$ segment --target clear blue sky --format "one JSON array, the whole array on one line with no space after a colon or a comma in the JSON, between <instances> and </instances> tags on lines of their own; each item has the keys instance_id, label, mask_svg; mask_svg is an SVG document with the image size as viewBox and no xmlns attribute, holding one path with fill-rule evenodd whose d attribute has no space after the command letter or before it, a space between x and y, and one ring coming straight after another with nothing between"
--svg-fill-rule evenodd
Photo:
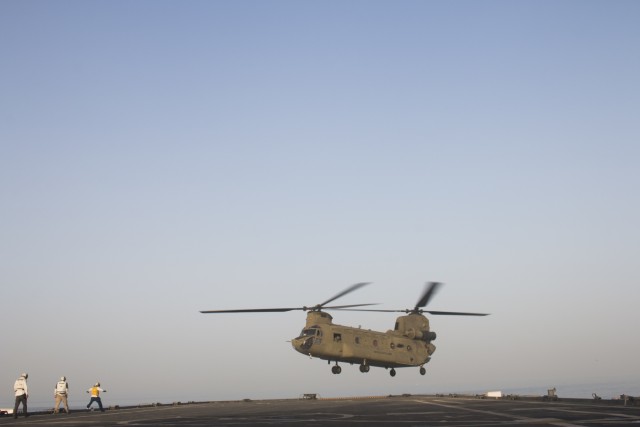
<instances>
[{"instance_id":1,"label":"clear blue sky","mask_svg":"<svg viewBox=\"0 0 640 427\"><path fill-rule=\"evenodd\" d=\"M70 378L72 404L86 403L83 390L99 379L107 390L106 404L295 396L311 392L326 396L463 391L603 383L640 395L637 367L640 288L640 197L640 3L633 1L351 1L347 2L251 1L5 1L0 2L0 254L2 349L0 407L12 404L11 385L20 372L29 371L33 406L52 406L51 390L60 374ZM424 378L414 369L401 370L394 379L379 368L363 376L354 365L333 376L325 362L299 356L287 342L304 326L304 313L214 316L197 313L204 309L314 305L354 283L371 280L371 285L341 299L343 303L380 302L383 308L412 308L428 280L446 282L430 309L490 312L487 318L432 317L438 348ZM335 322L386 331L394 326L394 314L334 313Z\"/></svg>"}]
</instances>

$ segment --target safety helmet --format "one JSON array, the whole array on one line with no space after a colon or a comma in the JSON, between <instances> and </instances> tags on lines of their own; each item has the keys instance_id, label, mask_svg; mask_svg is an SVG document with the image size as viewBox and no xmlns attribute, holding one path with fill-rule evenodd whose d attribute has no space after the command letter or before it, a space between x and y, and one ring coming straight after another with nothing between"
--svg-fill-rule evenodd
<instances>
[{"instance_id":1,"label":"safety helmet","mask_svg":"<svg viewBox=\"0 0 640 427\"><path fill-rule=\"evenodd\" d=\"M95 387L99 387L100 385L100 384L98 381L95 385Z\"/></svg>"},{"instance_id":2,"label":"safety helmet","mask_svg":"<svg viewBox=\"0 0 640 427\"><path fill-rule=\"evenodd\" d=\"M66 377L64 376L63 376L59 379L62 381L66 381Z\"/></svg>"},{"instance_id":3,"label":"safety helmet","mask_svg":"<svg viewBox=\"0 0 640 427\"><path fill-rule=\"evenodd\" d=\"M28 378L28 374L26 373L22 373L21 376L22 377L26 379Z\"/></svg>"}]
</instances>

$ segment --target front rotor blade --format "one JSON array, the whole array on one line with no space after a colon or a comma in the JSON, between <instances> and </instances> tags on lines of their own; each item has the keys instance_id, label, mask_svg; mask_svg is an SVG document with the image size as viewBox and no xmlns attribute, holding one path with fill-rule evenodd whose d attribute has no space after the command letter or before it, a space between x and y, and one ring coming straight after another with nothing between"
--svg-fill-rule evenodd
<instances>
[{"instance_id":1,"label":"front rotor blade","mask_svg":"<svg viewBox=\"0 0 640 427\"><path fill-rule=\"evenodd\" d=\"M352 307L357 307L366 306L377 305L380 303L369 303L367 304L356 304L337 306L328 306L322 307L322 310L330 310L328 309L335 310L343 310ZM368 311L366 310L351 310L354 311ZM369 310L372 311L376 311L374 310Z\"/></svg>"},{"instance_id":2,"label":"front rotor blade","mask_svg":"<svg viewBox=\"0 0 640 427\"><path fill-rule=\"evenodd\" d=\"M443 283L437 282L429 282L422 297L415 306L416 310L421 307L426 306L430 299L434 296L438 289Z\"/></svg>"},{"instance_id":3,"label":"front rotor blade","mask_svg":"<svg viewBox=\"0 0 640 427\"><path fill-rule=\"evenodd\" d=\"M369 284L369 282L364 282L362 283L358 283L351 286L345 290L319 305L318 307L322 308L322 307L331 302L347 294L364 286Z\"/></svg>"},{"instance_id":4,"label":"front rotor blade","mask_svg":"<svg viewBox=\"0 0 640 427\"><path fill-rule=\"evenodd\" d=\"M490 314L485 313L477 313L459 312L439 311L430 311L426 310L423 312L431 313L429 314L436 315L446 315L467 316L486 316Z\"/></svg>"},{"instance_id":5,"label":"front rotor blade","mask_svg":"<svg viewBox=\"0 0 640 427\"><path fill-rule=\"evenodd\" d=\"M200 311L200 313L208 314L215 313L240 313L263 312L286 312L294 310L302 310L305 308L266 308L262 309L243 309L221 310L212 310Z\"/></svg>"}]
</instances>

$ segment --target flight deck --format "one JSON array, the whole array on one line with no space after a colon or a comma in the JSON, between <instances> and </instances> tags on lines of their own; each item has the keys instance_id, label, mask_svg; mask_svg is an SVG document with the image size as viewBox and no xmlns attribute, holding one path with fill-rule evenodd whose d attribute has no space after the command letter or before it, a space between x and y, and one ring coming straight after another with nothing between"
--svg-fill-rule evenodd
<instances>
[{"instance_id":1,"label":"flight deck","mask_svg":"<svg viewBox=\"0 0 640 427\"><path fill-rule=\"evenodd\" d=\"M155 405L110 409L104 412L80 410L68 414L35 413L27 418L6 416L0 418L0 426L19 425L76 426L222 426L331 426L441 426L452 427L475 426L604 426L640 424L640 404L618 400L559 399L550 401L539 398L517 398L483 399L473 396L436 396L414 395L328 399L319 399L312 395L305 399L224 401L181 404Z\"/></svg>"}]
</instances>

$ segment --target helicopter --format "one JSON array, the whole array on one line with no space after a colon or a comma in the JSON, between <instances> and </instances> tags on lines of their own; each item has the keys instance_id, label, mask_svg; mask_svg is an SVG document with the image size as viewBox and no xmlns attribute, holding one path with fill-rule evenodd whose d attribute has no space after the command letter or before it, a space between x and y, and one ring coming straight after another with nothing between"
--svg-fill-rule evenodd
<instances>
[{"instance_id":1,"label":"helicopter","mask_svg":"<svg viewBox=\"0 0 640 427\"><path fill-rule=\"evenodd\" d=\"M413 309L392 310L378 309L364 309L354 308L377 304L356 304L332 306L327 305L335 300L368 284L364 282L354 284L323 303L308 307L267 308L199 311L205 314L228 313L286 312L296 310L301 310L307 312L306 324L299 335L291 340L292 347L299 353L335 364L331 369L333 374L340 374L342 370L339 363L359 364L359 370L363 373L369 372L371 367L378 367L387 369L393 378L396 374L396 368L411 367L418 367L421 375L426 375L425 364L429 362L437 347L432 343L436 338L436 333L430 330L428 318L422 313L437 315L476 316L486 316L486 313L475 313L423 310L442 284L438 282L429 282ZM396 318L394 329L383 332L335 324L328 310L383 312L398 312L406 314Z\"/></svg>"}]
</instances>

